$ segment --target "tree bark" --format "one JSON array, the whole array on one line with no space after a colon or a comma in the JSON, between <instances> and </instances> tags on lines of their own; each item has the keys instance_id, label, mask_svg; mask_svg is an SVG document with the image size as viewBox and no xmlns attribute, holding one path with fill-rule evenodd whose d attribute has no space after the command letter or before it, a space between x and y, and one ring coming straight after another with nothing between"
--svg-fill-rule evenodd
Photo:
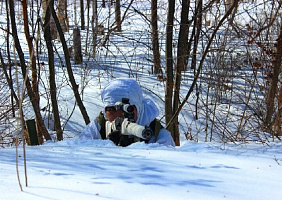
<instances>
[{"instance_id":1,"label":"tree bark","mask_svg":"<svg viewBox=\"0 0 282 200\"><path fill-rule=\"evenodd\" d=\"M229 17L233 10L237 5L239 1L240 0L234 0L234 2L230 8L225 14L219 22L218 24L211 35L211 36L206 46L200 61L199 66L194 76L193 82L192 83L184 99L179 105L179 106L176 111L176 112L173 113L173 115L170 120L166 125L166 128L168 128L173 124L175 117L177 117L183 107L187 101L193 91L198 79L203 66L203 64L209 50L213 40L214 39L217 32L225 20Z\"/></svg>"},{"instance_id":2,"label":"tree bark","mask_svg":"<svg viewBox=\"0 0 282 200\"><path fill-rule=\"evenodd\" d=\"M45 138L47 140L51 140L51 138L45 126L41 115L39 106L37 102L36 101L36 96L32 89L30 82L30 80L27 73L27 67L25 63L25 61L24 54L20 45L20 42L18 37L16 24L15 17L14 4L14 0L9 0L10 12L11 23L12 33L16 49L20 60L21 68L23 76L27 90L28 95L32 104L39 127L38 128L39 130Z\"/></svg>"},{"instance_id":3,"label":"tree bark","mask_svg":"<svg viewBox=\"0 0 282 200\"><path fill-rule=\"evenodd\" d=\"M176 71L175 78L174 91L173 106L172 113L175 113L178 108L180 101L179 97L180 93L180 87L182 76L181 74L182 70L186 68L187 64L188 57L187 53L188 39L188 17L190 0L183 0L182 3L182 10L181 15L180 28L178 40L177 55ZM179 127L178 116L176 116L173 122L172 131L172 135L174 139L176 145L179 146L180 144L179 131Z\"/></svg>"},{"instance_id":4,"label":"tree bark","mask_svg":"<svg viewBox=\"0 0 282 200\"><path fill-rule=\"evenodd\" d=\"M50 32L52 40L56 39L57 37L57 31L55 23L53 17L51 16L50 20L49 24L50 22L50 30L51 28ZM43 16L43 20L45 20L46 11L48 6L49 0L42 0Z\"/></svg>"},{"instance_id":5,"label":"tree bark","mask_svg":"<svg viewBox=\"0 0 282 200\"><path fill-rule=\"evenodd\" d=\"M68 31L67 24L67 19L66 15L68 15L64 12L66 12L67 2L66 0L58 0L58 16L57 14L61 27L63 32L67 32Z\"/></svg>"},{"instance_id":6,"label":"tree bark","mask_svg":"<svg viewBox=\"0 0 282 200\"><path fill-rule=\"evenodd\" d=\"M28 17L27 4L27 0L22 0L23 19L24 25L24 30L26 39L28 46L30 59L31 61L32 79L31 78L33 92L34 92L36 100L35 100L39 108L39 103L40 99L39 94L38 77L37 75L38 73L36 65L35 52L33 44L32 37L30 36L29 25ZM43 142L42 136L40 131L37 131L39 144L42 144ZM36 120L37 126L37 127L41 125L38 124L38 119Z\"/></svg>"},{"instance_id":7,"label":"tree bark","mask_svg":"<svg viewBox=\"0 0 282 200\"><path fill-rule=\"evenodd\" d=\"M85 30L85 25L84 10L84 1L82 0L80 0L80 4L81 18L81 30Z\"/></svg>"},{"instance_id":8,"label":"tree bark","mask_svg":"<svg viewBox=\"0 0 282 200\"><path fill-rule=\"evenodd\" d=\"M55 130L56 130L57 140L59 141L63 140L63 131L62 131L60 118L58 106L57 101L57 92L55 78L55 72L54 57L54 53L53 49L52 40L50 33L50 28L49 24L50 16L51 16L50 9L47 9L48 13L46 13L46 15L43 30L44 28L44 36L46 44L48 51L48 57L49 73L50 93L51 96L52 110L54 118Z\"/></svg>"},{"instance_id":9,"label":"tree bark","mask_svg":"<svg viewBox=\"0 0 282 200\"><path fill-rule=\"evenodd\" d=\"M122 24L121 19L121 15L120 4L120 0L116 0L115 5L115 18L117 27L117 31L120 32L122 31L121 24Z\"/></svg>"},{"instance_id":10,"label":"tree bark","mask_svg":"<svg viewBox=\"0 0 282 200\"><path fill-rule=\"evenodd\" d=\"M158 36L158 25L157 2L159 1L155 0L151 0L151 19L152 33L152 37L153 55L153 61L154 67L153 69L155 74L159 73L163 73L162 72L160 61L159 41Z\"/></svg>"},{"instance_id":11,"label":"tree bark","mask_svg":"<svg viewBox=\"0 0 282 200\"><path fill-rule=\"evenodd\" d=\"M174 73L173 66L173 26L175 7L175 0L170 0L168 3L168 13L167 17L166 36L166 44L165 48L166 56L166 76L167 80L166 81L165 102L165 116L166 124L171 120L172 114L172 105L173 85L173 71ZM169 132L173 132L173 128L172 127L168 127Z\"/></svg>"},{"instance_id":12,"label":"tree bark","mask_svg":"<svg viewBox=\"0 0 282 200\"><path fill-rule=\"evenodd\" d=\"M14 99L14 97L18 106L19 104L18 97L17 97L15 92L13 88L12 68L11 65L10 48L10 47L11 46L7 45L7 56L8 62L9 74L9 76L7 72L7 78L11 77L10 78L10 80L7 80L11 91L11 99L12 109L13 117L15 117ZM5 4L7 9L6 8L7 25L7 44L11 44L10 43L10 24L9 9L8 0L5 0ZM4 64L4 61L1 63Z\"/></svg>"},{"instance_id":13,"label":"tree bark","mask_svg":"<svg viewBox=\"0 0 282 200\"><path fill-rule=\"evenodd\" d=\"M77 27L73 29L73 47L74 59L74 63L77 64L81 64L83 60L81 48L81 42L80 29Z\"/></svg>"},{"instance_id":14,"label":"tree bark","mask_svg":"<svg viewBox=\"0 0 282 200\"><path fill-rule=\"evenodd\" d=\"M97 40L98 28L98 22L97 5L97 0L93 0L92 3L93 10L92 23L92 29L93 35L92 40L93 52L92 54L94 58L96 55Z\"/></svg>"}]
</instances>

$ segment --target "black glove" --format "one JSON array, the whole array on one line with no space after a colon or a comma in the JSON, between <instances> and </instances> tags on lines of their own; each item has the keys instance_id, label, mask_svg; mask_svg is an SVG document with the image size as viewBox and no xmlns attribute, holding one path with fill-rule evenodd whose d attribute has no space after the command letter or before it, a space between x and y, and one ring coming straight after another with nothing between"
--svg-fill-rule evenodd
<instances>
[{"instance_id":1,"label":"black glove","mask_svg":"<svg viewBox=\"0 0 282 200\"><path fill-rule=\"evenodd\" d=\"M121 132L118 130L111 132L108 136L109 139L117 145L119 144Z\"/></svg>"},{"instance_id":2,"label":"black glove","mask_svg":"<svg viewBox=\"0 0 282 200\"><path fill-rule=\"evenodd\" d=\"M120 146L125 147L133 143L134 143L134 136L122 135L120 135L119 147Z\"/></svg>"}]
</instances>

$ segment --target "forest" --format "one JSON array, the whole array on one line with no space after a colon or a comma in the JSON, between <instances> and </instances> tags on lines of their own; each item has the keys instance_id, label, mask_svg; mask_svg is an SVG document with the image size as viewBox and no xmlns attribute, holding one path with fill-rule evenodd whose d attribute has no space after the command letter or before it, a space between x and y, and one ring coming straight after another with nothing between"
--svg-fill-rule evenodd
<instances>
[{"instance_id":1,"label":"forest","mask_svg":"<svg viewBox=\"0 0 282 200\"><path fill-rule=\"evenodd\" d=\"M31 143L31 131L35 132L38 145L50 140L61 141L65 138L77 136L83 127L76 129L74 115L78 113L83 121L83 126L87 125L93 117L93 106L85 106L90 100L89 96L95 96L95 101L99 101L99 95L91 92L91 88L102 89L105 83L120 76L135 78L149 95L157 101L161 111L160 119L165 127L170 131L177 146L184 140L212 142L237 142L246 143L250 141L265 143L281 139L282 101L282 80L281 71L282 41L282 17L281 0L164 0L40 0L1 0L0 5L0 15L1 19L0 30L0 87L1 91L0 120L0 147L12 146L21 142ZM101 109L101 105L97 103L94 111ZM71 134L68 127L72 127Z\"/></svg>"}]
</instances>

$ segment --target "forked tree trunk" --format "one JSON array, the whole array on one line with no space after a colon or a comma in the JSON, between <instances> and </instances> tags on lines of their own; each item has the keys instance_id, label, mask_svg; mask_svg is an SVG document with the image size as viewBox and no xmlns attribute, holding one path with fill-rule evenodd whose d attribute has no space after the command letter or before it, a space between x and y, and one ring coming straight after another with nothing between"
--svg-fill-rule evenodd
<instances>
[{"instance_id":1,"label":"forked tree trunk","mask_svg":"<svg viewBox=\"0 0 282 200\"><path fill-rule=\"evenodd\" d=\"M53 17L51 16L50 20L49 24L50 22L50 32L52 40L56 39L57 37L57 31L55 23ZM48 6L49 0L42 0L43 16L43 20L45 20L46 11Z\"/></svg>"},{"instance_id":2,"label":"forked tree trunk","mask_svg":"<svg viewBox=\"0 0 282 200\"><path fill-rule=\"evenodd\" d=\"M51 16L50 9L47 9L48 13L47 12L45 16L44 29L44 36L46 43L46 44L48 51L48 57L49 73L50 93L51 96L52 110L54 118L55 130L56 130L57 140L59 141L63 140L63 131L62 131L60 118L57 100L57 92L55 78L55 72L54 57L54 53L53 48L52 39L50 35L50 28L49 24L50 16Z\"/></svg>"}]
</instances>

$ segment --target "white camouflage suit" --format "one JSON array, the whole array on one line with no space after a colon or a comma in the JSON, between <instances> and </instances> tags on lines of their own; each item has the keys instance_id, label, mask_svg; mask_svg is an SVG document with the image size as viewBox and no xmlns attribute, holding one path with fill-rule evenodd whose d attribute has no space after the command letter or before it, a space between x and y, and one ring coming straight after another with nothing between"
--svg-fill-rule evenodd
<instances>
[{"instance_id":1,"label":"white camouflage suit","mask_svg":"<svg viewBox=\"0 0 282 200\"><path fill-rule=\"evenodd\" d=\"M139 85L135 80L131 79L114 79L107 85L106 85L101 94L101 98L104 105L104 108L108 106L114 106L117 102L121 102L123 98L128 98L131 105L135 105L137 109L137 119L136 123L142 126L149 125L159 114L159 110L155 104L151 99L145 98L143 97L143 93ZM102 139L100 132L101 127L96 119L94 119L87 125L85 129L80 135L80 139ZM155 140L154 135L149 141L149 143L154 143L154 142L165 145L170 146L176 146L169 131L164 128L162 128L159 132L157 140ZM105 110L103 110L104 116L106 119Z\"/></svg>"}]
</instances>

